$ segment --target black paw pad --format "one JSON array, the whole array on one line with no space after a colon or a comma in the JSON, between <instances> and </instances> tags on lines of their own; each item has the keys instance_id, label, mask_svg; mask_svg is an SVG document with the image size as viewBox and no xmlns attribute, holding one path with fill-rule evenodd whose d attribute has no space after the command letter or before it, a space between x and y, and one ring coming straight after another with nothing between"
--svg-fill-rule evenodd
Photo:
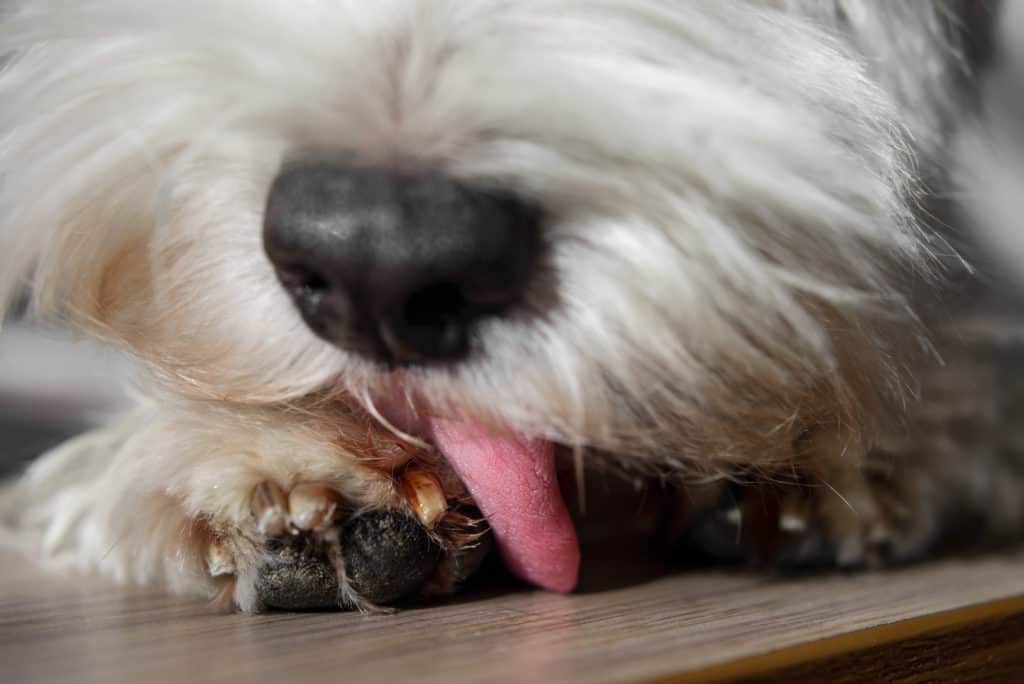
<instances>
[{"instance_id":1,"label":"black paw pad","mask_svg":"<svg viewBox=\"0 0 1024 684\"><path fill-rule=\"evenodd\" d=\"M261 603L268 608L297 611L319 610L337 608L339 604L337 575L331 563L323 553L291 545L279 544L266 548L258 569L254 588Z\"/></svg>"},{"instance_id":2,"label":"black paw pad","mask_svg":"<svg viewBox=\"0 0 1024 684\"><path fill-rule=\"evenodd\" d=\"M344 527L341 534L341 546L348 584L358 594L371 602L381 604L393 603L408 596L420 588L433 573L442 555L442 550L430 537L417 520L401 512L392 510L375 510L351 519Z\"/></svg>"}]
</instances>

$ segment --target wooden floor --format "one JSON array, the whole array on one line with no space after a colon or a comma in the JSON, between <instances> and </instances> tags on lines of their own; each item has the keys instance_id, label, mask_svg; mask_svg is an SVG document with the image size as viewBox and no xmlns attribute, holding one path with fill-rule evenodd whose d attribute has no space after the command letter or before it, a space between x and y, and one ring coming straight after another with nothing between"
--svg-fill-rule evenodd
<instances>
[{"instance_id":1,"label":"wooden floor","mask_svg":"<svg viewBox=\"0 0 1024 684\"><path fill-rule=\"evenodd\" d=\"M3 682L143 682L147 684L218 681L281 682L302 678L323 681L507 682L562 682L733 681L774 675L778 681L920 681L924 673L958 674L956 681L1024 681L1024 554L944 562L890 573L780 580L758 575L694 572L638 580L625 586L601 588L584 577L584 591L571 597L518 589L490 590L444 605L407 610L396 615L322 614L219 615L200 603L175 601L148 591L116 589L102 581L48 577L20 558L0 553L0 660Z\"/></svg>"}]
</instances>

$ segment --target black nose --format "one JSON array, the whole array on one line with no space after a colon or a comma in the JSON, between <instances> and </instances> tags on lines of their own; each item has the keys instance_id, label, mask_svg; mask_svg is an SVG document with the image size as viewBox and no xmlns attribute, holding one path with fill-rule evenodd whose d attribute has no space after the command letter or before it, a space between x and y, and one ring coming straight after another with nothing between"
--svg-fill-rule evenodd
<instances>
[{"instance_id":1,"label":"black nose","mask_svg":"<svg viewBox=\"0 0 1024 684\"><path fill-rule=\"evenodd\" d=\"M287 164L275 180L269 194L263 233L265 249L282 283L312 330L340 347L386 363L400 365L459 360L470 352L477 323L487 316L502 315L519 302L536 263L539 249L539 211L511 194L470 186L438 173L403 173L320 162Z\"/></svg>"}]
</instances>

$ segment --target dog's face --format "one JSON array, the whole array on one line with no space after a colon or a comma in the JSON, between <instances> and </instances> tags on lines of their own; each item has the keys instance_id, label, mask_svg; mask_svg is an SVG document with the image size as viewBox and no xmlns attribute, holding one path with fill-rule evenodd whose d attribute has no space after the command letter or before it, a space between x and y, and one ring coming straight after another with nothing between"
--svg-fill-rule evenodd
<instances>
[{"instance_id":1,"label":"dog's face","mask_svg":"<svg viewBox=\"0 0 1024 684\"><path fill-rule=\"evenodd\" d=\"M837 345L875 349L873 315L888 303L891 261L916 260L920 248L905 207L906 157L897 112L854 54L822 27L791 13L793 3L551 0L351 0L162 2L30 0L10 10L0 25L0 48L13 56L0 77L0 207L4 223L0 294L9 293L29 267L40 306L66 306L80 321L130 345L181 392L245 403L278 404L337 389L371 405L412 401L431 414L467 417L575 446L674 460L769 458L779 430L796 437L803 424L857 411L889 376L882 352L837 359Z\"/></svg>"}]
</instances>

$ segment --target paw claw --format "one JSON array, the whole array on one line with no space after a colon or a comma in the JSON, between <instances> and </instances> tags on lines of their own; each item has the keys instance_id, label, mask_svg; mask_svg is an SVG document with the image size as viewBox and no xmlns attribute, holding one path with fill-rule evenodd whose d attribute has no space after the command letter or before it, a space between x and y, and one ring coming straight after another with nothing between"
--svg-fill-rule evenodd
<instances>
[{"instance_id":1,"label":"paw claw","mask_svg":"<svg viewBox=\"0 0 1024 684\"><path fill-rule=\"evenodd\" d=\"M808 531L808 522L806 518L792 513L784 513L780 515L778 524L781 531L788 534L800 534Z\"/></svg>"},{"instance_id":2,"label":"paw claw","mask_svg":"<svg viewBox=\"0 0 1024 684\"><path fill-rule=\"evenodd\" d=\"M728 525L737 528L742 527L743 521L743 510L738 506L733 506L720 514L721 520Z\"/></svg>"},{"instance_id":3,"label":"paw claw","mask_svg":"<svg viewBox=\"0 0 1024 684\"><path fill-rule=\"evenodd\" d=\"M251 510L257 521L257 529L261 535L271 537L283 536L288 530L289 519L288 506L288 500L283 491L277 484L270 481L263 481L253 491L251 502Z\"/></svg>"},{"instance_id":4,"label":"paw claw","mask_svg":"<svg viewBox=\"0 0 1024 684\"><path fill-rule=\"evenodd\" d=\"M778 530L787 535L797 535L807 533L813 525L813 515L809 493L803 487L797 487L780 493L778 505Z\"/></svg>"},{"instance_id":5,"label":"paw claw","mask_svg":"<svg viewBox=\"0 0 1024 684\"><path fill-rule=\"evenodd\" d=\"M405 473L402 483L404 493L418 519L427 529L432 529L438 521L448 510L448 502L438 478L431 473L417 469L411 469Z\"/></svg>"},{"instance_id":6,"label":"paw claw","mask_svg":"<svg viewBox=\"0 0 1024 684\"><path fill-rule=\"evenodd\" d=\"M332 524L342 505L341 495L333 489L319 484L300 484L291 490L288 496L288 506L291 524L300 531L312 531L321 530Z\"/></svg>"},{"instance_id":7,"label":"paw claw","mask_svg":"<svg viewBox=\"0 0 1024 684\"><path fill-rule=\"evenodd\" d=\"M236 568L234 556L226 549L222 541L216 538L211 541L207 551L207 566L209 574L213 577L232 575L236 572Z\"/></svg>"}]
</instances>

